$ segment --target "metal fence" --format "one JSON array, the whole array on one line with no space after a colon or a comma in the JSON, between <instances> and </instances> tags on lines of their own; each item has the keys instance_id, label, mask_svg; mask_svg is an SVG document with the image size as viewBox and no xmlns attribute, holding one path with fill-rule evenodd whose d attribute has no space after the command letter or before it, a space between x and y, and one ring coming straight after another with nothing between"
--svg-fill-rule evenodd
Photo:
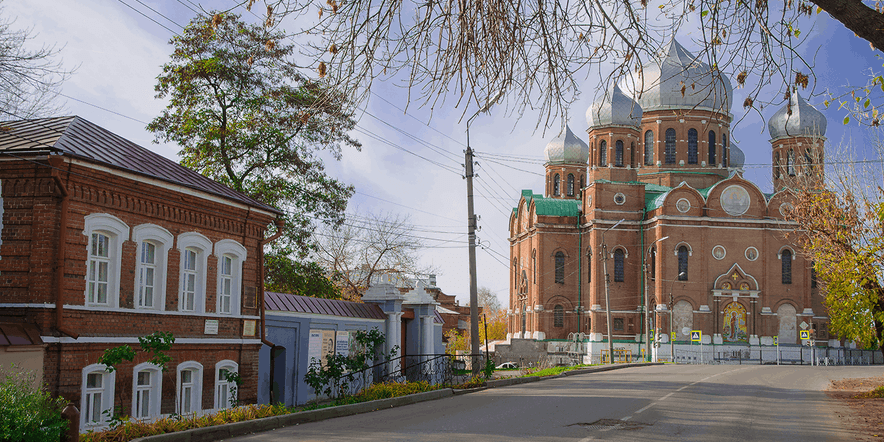
<instances>
[{"instance_id":1,"label":"metal fence","mask_svg":"<svg viewBox=\"0 0 884 442\"><path fill-rule=\"evenodd\" d=\"M688 349L675 349L674 362L685 364L712 364L731 365L750 364L789 365L817 365L822 366L845 365L877 365L884 364L884 357L879 350L864 350L826 347L815 347L792 345L768 346L749 346L735 349L731 345L725 350L721 350L712 345L706 345Z\"/></svg>"},{"instance_id":2,"label":"metal fence","mask_svg":"<svg viewBox=\"0 0 884 442\"><path fill-rule=\"evenodd\" d=\"M480 369L486 364L486 354L453 356L448 354L434 354L432 355L405 355L381 362L357 372L346 373L332 382L333 389L338 397L357 394L375 383L390 382L426 382L432 385L457 385L468 381L472 376L471 366L478 363Z\"/></svg>"}]
</instances>

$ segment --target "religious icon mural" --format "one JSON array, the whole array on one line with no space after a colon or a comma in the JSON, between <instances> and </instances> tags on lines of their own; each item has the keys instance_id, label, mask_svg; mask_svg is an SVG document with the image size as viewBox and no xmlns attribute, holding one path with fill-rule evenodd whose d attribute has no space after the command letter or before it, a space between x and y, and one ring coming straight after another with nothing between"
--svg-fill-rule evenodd
<instances>
[{"instance_id":1,"label":"religious icon mural","mask_svg":"<svg viewBox=\"0 0 884 442\"><path fill-rule=\"evenodd\" d=\"M724 342L743 342L747 341L746 309L739 302L731 302L724 310L724 318L722 335Z\"/></svg>"}]
</instances>

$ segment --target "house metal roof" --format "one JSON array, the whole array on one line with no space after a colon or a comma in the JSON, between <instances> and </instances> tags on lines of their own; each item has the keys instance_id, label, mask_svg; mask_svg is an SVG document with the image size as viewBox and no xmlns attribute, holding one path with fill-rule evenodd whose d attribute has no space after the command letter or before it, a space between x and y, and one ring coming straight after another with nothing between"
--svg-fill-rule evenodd
<instances>
[{"instance_id":1,"label":"house metal roof","mask_svg":"<svg viewBox=\"0 0 884 442\"><path fill-rule=\"evenodd\" d=\"M36 345L43 344L39 330L34 324L25 323L0 322L0 346L13 346Z\"/></svg>"},{"instance_id":2,"label":"house metal roof","mask_svg":"<svg viewBox=\"0 0 884 442\"><path fill-rule=\"evenodd\" d=\"M278 214L279 210L251 198L109 131L78 116L67 116L39 119L12 121L0 123L0 152L20 154L65 154L136 173L219 196Z\"/></svg>"},{"instance_id":3,"label":"house metal roof","mask_svg":"<svg viewBox=\"0 0 884 442\"><path fill-rule=\"evenodd\" d=\"M272 292L265 292L265 309L269 311L284 311L347 317L385 320L386 316L381 308L374 304L366 304L348 301L327 299Z\"/></svg>"}]
</instances>

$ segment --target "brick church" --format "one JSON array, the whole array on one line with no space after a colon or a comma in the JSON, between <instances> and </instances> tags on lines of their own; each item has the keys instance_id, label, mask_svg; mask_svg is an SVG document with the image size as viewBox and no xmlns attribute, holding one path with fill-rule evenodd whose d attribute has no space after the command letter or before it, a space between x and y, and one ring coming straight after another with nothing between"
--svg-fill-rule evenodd
<instances>
[{"instance_id":1,"label":"brick church","mask_svg":"<svg viewBox=\"0 0 884 442\"><path fill-rule=\"evenodd\" d=\"M690 344L689 330L701 330L703 343L730 346L772 344L776 335L781 345L798 344L801 323L815 332L817 342L828 340L826 312L813 277L812 266L798 248L794 223L785 220L794 188L822 180L826 118L795 93L768 121L772 153L774 194L763 193L758 186L742 177L743 153L730 143L731 81L694 57L677 42L672 40L658 60L643 67L643 79L616 84L587 110L588 135L583 141L568 129L545 146L545 188L542 195L524 190L510 218L511 284L508 337L542 341L583 337L589 353L598 354L607 347L609 309L615 345L637 355L647 347L648 329L653 330L661 358L669 357L672 336L677 346ZM607 273L610 305L605 302ZM833 338L828 345L839 346Z\"/></svg>"}]
</instances>

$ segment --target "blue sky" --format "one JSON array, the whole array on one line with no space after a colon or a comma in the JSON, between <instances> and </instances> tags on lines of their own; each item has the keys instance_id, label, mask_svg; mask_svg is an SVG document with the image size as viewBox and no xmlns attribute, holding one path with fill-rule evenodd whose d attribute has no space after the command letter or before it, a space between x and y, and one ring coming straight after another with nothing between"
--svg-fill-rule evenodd
<instances>
[{"instance_id":1,"label":"blue sky","mask_svg":"<svg viewBox=\"0 0 884 442\"><path fill-rule=\"evenodd\" d=\"M462 109L453 109L453 99L434 109L410 106L406 115L406 91L392 82L377 82L369 102L358 116L360 130L352 134L364 144L361 152L345 150L339 163L327 157L328 173L356 187L357 194L351 200L347 213L388 212L408 215L430 247L421 254L424 263L438 268L438 286L465 304L469 291L466 239L466 190L461 171L466 140ZM32 28L36 41L61 46L64 65L77 70L63 88L68 114L80 116L172 159L176 159L177 146L152 144L152 137L143 127L164 108L164 103L154 98L154 81L170 52L171 33L150 18L178 33L182 29L159 15L185 26L193 15L187 0L176 1L8 0L2 3L4 16L17 17L15 28ZM543 192L543 167L540 163L545 145L559 130L534 131L538 116L527 111L520 119L504 110L514 97L507 97L489 113L480 115L471 124L470 141L474 151L517 156L521 160L496 163L479 158L475 212L481 216L479 238L484 247L478 251L478 284L494 291L506 307L508 296L508 215L523 188ZM869 67L881 71L880 54L824 13L816 17L803 51L815 61L816 93L864 83ZM746 153L745 176L766 192L771 191L770 147L765 119L752 112L732 128L733 142ZM844 110L822 108L822 94L808 99L828 117L828 149L837 151L844 142L863 147L867 142L866 130L854 124L843 126ZM570 108L570 128L585 140L585 112L598 88L606 87L590 76L583 84L581 99ZM742 90L735 90L733 114L736 120L744 116ZM206 8L233 5L233 1L203 2ZM782 104L762 111L764 118L770 117ZM690 34L678 38L690 50Z\"/></svg>"}]
</instances>

